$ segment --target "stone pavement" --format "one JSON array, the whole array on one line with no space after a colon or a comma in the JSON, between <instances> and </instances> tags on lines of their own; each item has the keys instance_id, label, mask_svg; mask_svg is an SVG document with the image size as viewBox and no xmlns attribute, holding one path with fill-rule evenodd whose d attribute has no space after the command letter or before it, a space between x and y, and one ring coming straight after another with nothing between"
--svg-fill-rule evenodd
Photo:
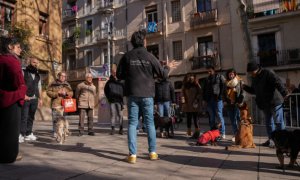
<instances>
[{"instance_id":1,"label":"stone pavement","mask_svg":"<svg viewBox=\"0 0 300 180\"><path fill-rule=\"evenodd\" d=\"M13 164L6 165L0 164L0 180L26 179L31 180L58 180L62 179L83 180L110 179L201 179L237 179L241 180L264 179L300 179L300 168L285 171L274 168L278 163L274 149L266 148L258 145L266 140L265 129L263 126L255 126L255 142L258 146L254 149L242 149L234 151L226 151L225 146L231 144L231 135L227 135L227 139L219 142L219 146L193 146L194 140L188 139L185 135L185 124L180 124L180 126L176 131L176 137L173 139L157 139L157 151L160 157L160 161L148 161L147 142L146 134L138 134L138 158L136 164L129 164L123 160L128 153L127 142L127 136L118 134L111 136L109 133L109 127L95 125L96 136L92 137L87 135L80 137L77 136L77 119L70 120L72 134L63 145L57 144L51 136L52 123L48 121L35 121L35 133L38 137L37 142L25 142L20 145L20 151L23 155L23 159ZM204 131L208 129L207 124L201 124L201 130ZM230 131L230 124L226 125L228 134ZM289 160L286 158L286 165Z\"/></svg>"}]
</instances>

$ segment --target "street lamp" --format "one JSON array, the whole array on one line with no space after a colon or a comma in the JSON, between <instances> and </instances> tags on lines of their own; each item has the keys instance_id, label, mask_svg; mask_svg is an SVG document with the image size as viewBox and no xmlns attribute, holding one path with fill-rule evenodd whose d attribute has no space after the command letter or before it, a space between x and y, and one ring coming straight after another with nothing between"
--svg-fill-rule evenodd
<instances>
[{"instance_id":1,"label":"street lamp","mask_svg":"<svg viewBox=\"0 0 300 180\"><path fill-rule=\"evenodd\" d=\"M111 53L110 49L111 45L111 38L112 32L109 30L111 30L110 25L112 21L113 15L113 10L109 8L105 10L105 14L109 14L109 17L110 18L106 17L107 33L107 59L108 63L107 61L108 66L107 73L109 77L111 74Z\"/></svg>"}]
</instances>

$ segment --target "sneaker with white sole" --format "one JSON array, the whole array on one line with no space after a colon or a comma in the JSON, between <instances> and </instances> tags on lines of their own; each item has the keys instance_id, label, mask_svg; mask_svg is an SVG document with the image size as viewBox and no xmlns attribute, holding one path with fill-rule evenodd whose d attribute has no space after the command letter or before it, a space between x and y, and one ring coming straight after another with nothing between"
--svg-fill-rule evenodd
<instances>
[{"instance_id":1,"label":"sneaker with white sole","mask_svg":"<svg viewBox=\"0 0 300 180\"><path fill-rule=\"evenodd\" d=\"M24 141L24 135L23 137L20 133L19 138L19 143L23 143Z\"/></svg>"},{"instance_id":2,"label":"sneaker with white sole","mask_svg":"<svg viewBox=\"0 0 300 180\"><path fill-rule=\"evenodd\" d=\"M38 138L34 135L33 134L32 132L31 134L27 136L26 135L24 139L27 141L34 141Z\"/></svg>"},{"instance_id":3,"label":"sneaker with white sole","mask_svg":"<svg viewBox=\"0 0 300 180\"><path fill-rule=\"evenodd\" d=\"M233 136L231 140L233 141L231 142L235 142L235 136Z\"/></svg>"}]
</instances>

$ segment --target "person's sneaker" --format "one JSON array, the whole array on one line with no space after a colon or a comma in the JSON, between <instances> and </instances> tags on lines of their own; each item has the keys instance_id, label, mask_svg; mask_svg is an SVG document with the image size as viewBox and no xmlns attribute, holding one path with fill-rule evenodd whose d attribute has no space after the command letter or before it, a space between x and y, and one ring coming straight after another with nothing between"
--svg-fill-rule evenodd
<instances>
[{"instance_id":1,"label":"person's sneaker","mask_svg":"<svg viewBox=\"0 0 300 180\"><path fill-rule=\"evenodd\" d=\"M32 132L30 135L25 136L24 140L25 139L27 141L34 141L38 138L34 135L33 134Z\"/></svg>"},{"instance_id":2,"label":"person's sneaker","mask_svg":"<svg viewBox=\"0 0 300 180\"><path fill-rule=\"evenodd\" d=\"M269 146L267 147L271 148L275 148L275 144L273 140L271 140L273 139L269 140Z\"/></svg>"},{"instance_id":3,"label":"person's sneaker","mask_svg":"<svg viewBox=\"0 0 300 180\"><path fill-rule=\"evenodd\" d=\"M20 133L19 138L19 143L23 143L24 141L24 135L23 137Z\"/></svg>"},{"instance_id":4,"label":"person's sneaker","mask_svg":"<svg viewBox=\"0 0 300 180\"><path fill-rule=\"evenodd\" d=\"M151 152L149 155L150 160L159 160L158 155L156 152Z\"/></svg>"},{"instance_id":5,"label":"person's sneaker","mask_svg":"<svg viewBox=\"0 0 300 180\"><path fill-rule=\"evenodd\" d=\"M233 141L231 142L235 142L235 136L233 136L231 140Z\"/></svg>"},{"instance_id":6,"label":"person's sneaker","mask_svg":"<svg viewBox=\"0 0 300 180\"><path fill-rule=\"evenodd\" d=\"M127 162L133 164L137 163L136 162L137 156L135 155L128 155L127 158Z\"/></svg>"},{"instance_id":7,"label":"person's sneaker","mask_svg":"<svg viewBox=\"0 0 300 180\"><path fill-rule=\"evenodd\" d=\"M268 140L260 145L268 147L270 144L270 140Z\"/></svg>"},{"instance_id":8,"label":"person's sneaker","mask_svg":"<svg viewBox=\"0 0 300 180\"><path fill-rule=\"evenodd\" d=\"M18 161L22 160L23 156L22 158L22 155L18 154L16 158L16 161Z\"/></svg>"},{"instance_id":9,"label":"person's sneaker","mask_svg":"<svg viewBox=\"0 0 300 180\"><path fill-rule=\"evenodd\" d=\"M120 129L119 132L120 135L123 135L124 134L123 129Z\"/></svg>"},{"instance_id":10,"label":"person's sneaker","mask_svg":"<svg viewBox=\"0 0 300 180\"><path fill-rule=\"evenodd\" d=\"M95 133L93 132L88 132L88 135L91 136L95 136Z\"/></svg>"},{"instance_id":11,"label":"person's sneaker","mask_svg":"<svg viewBox=\"0 0 300 180\"><path fill-rule=\"evenodd\" d=\"M225 134L222 134L221 137L221 139L226 139L226 138Z\"/></svg>"}]
</instances>

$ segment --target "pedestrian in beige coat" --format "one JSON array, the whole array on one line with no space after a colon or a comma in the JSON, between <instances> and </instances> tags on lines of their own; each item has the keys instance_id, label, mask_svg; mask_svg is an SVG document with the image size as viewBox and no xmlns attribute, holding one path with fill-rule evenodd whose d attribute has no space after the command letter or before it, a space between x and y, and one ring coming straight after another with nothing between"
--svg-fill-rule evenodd
<instances>
[{"instance_id":1,"label":"pedestrian in beige coat","mask_svg":"<svg viewBox=\"0 0 300 180\"><path fill-rule=\"evenodd\" d=\"M96 92L96 88L92 82L93 78L92 74L88 73L86 75L86 80L78 85L76 89L75 95L78 101L79 115L79 136L82 136L84 132L84 125L85 113L87 114L88 118L88 135L92 136L96 135L95 134L93 130L93 112L95 105Z\"/></svg>"},{"instance_id":2,"label":"pedestrian in beige coat","mask_svg":"<svg viewBox=\"0 0 300 180\"><path fill-rule=\"evenodd\" d=\"M199 83L198 83L195 75L191 74L187 74L184 79L183 83L182 94L183 95L182 102L182 111L186 113L187 117L187 135L190 136L192 135L191 128L192 118L194 123L195 128L195 132L199 132L198 119L198 114L200 111L201 99L201 87Z\"/></svg>"},{"instance_id":3,"label":"pedestrian in beige coat","mask_svg":"<svg viewBox=\"0 0 300 180\"><path fill-rule=\"evenodd\" d=\"M64 109L62 105L62 100L65 98L70 98L73 96L73 92L71 87L69 83L66 80L66 73L64 72L59 72L58 75L58 79L57 79L50 84L47 91L47 95L51 98L52 118L53 124L53 135L56 139L56 126L57 118L61 117L59 116L64 116Z\"/></svg>"}]
</instances>

